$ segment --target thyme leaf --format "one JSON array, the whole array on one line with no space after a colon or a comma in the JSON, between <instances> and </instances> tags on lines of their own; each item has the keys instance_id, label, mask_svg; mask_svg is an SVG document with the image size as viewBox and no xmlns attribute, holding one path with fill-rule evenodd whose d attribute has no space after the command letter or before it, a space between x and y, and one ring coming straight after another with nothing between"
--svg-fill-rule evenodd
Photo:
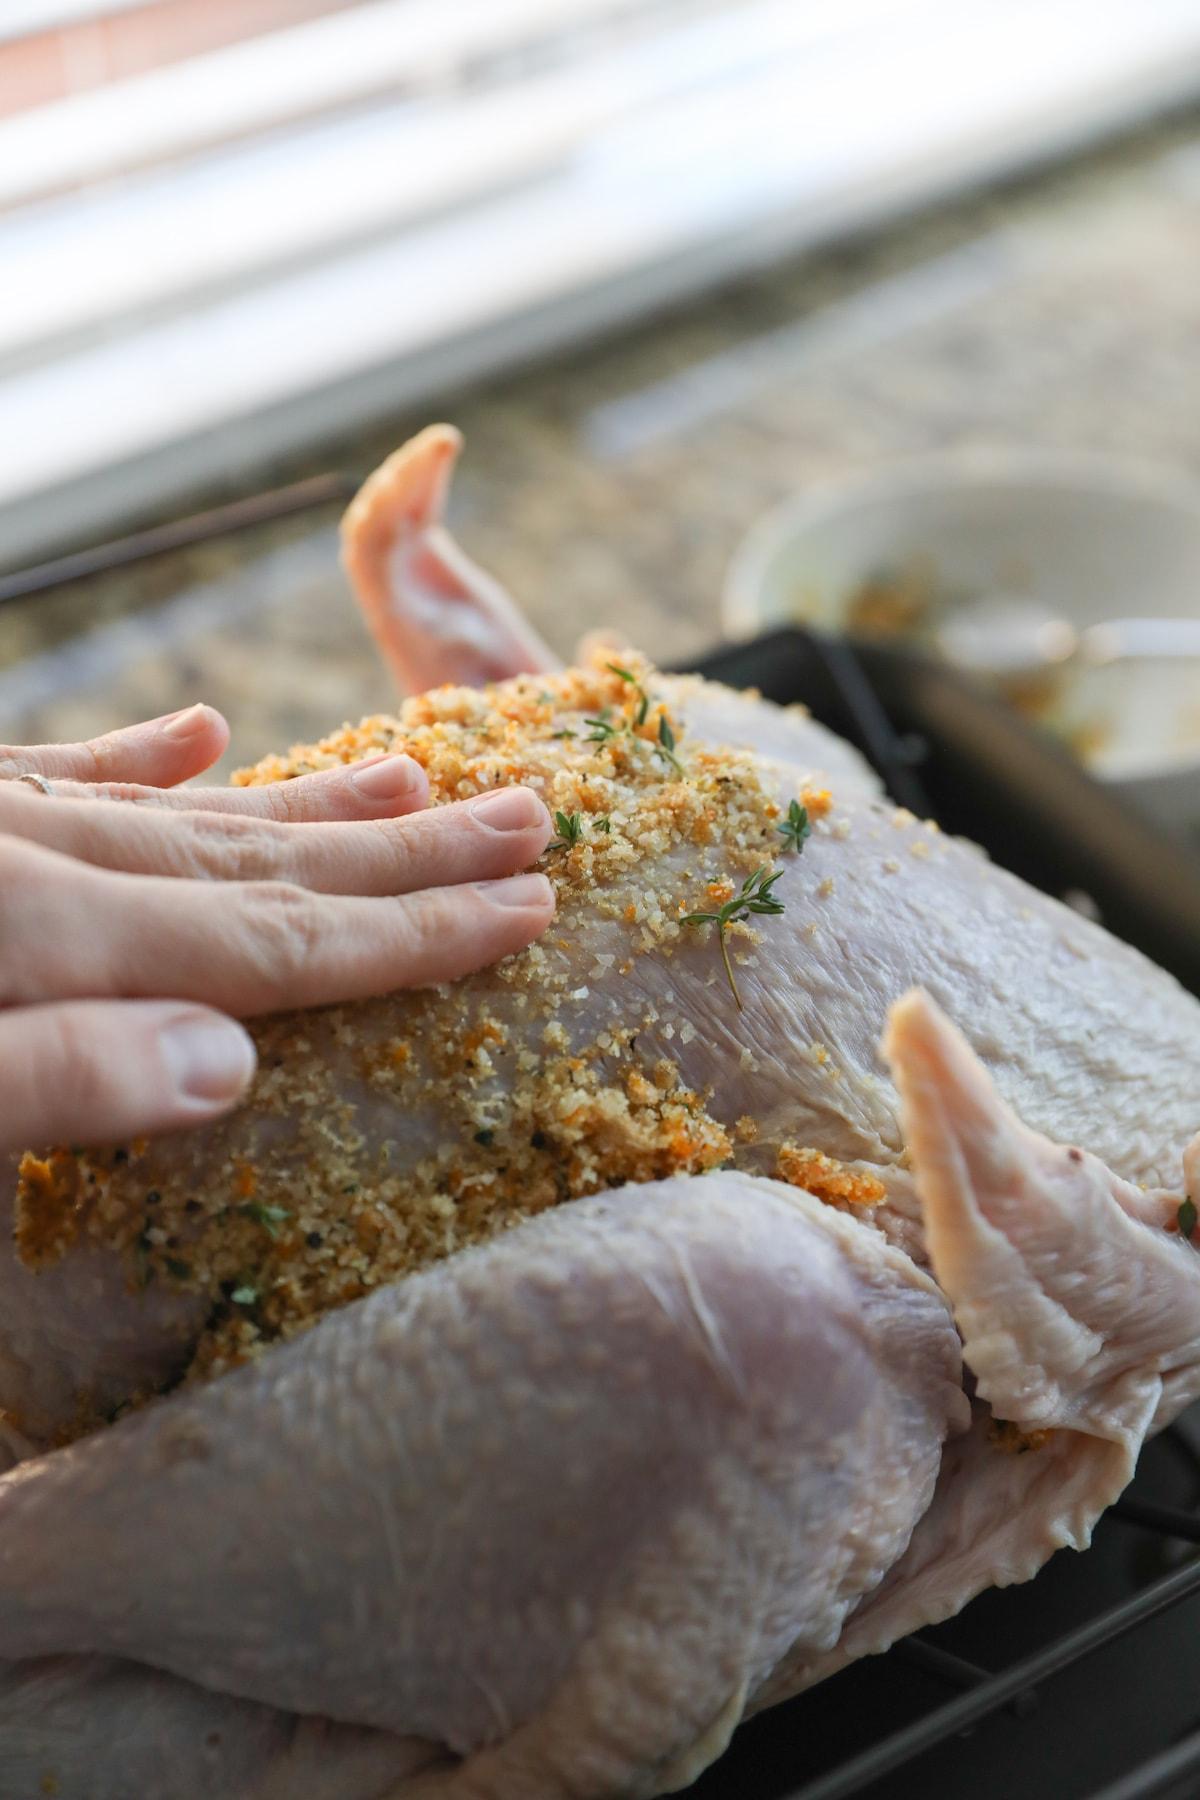
<instances>
[{"instance_id":1,"label":"thyme leaf","mask_svg":"<svg viewBox=\"0 0 1200 1800\"><path fill-rule=\"evenodd\" d=\"M789 805L786 820L777 825L776 829L784 840L783 847L785 851L790 850L799 855L803 848L804 842L811 836L811 826L806 808L793 798Z\"/></svg>"},{"instance_id":2,"label":"thyme leaf","mask_svg":"<svg viewBox=\"0 0 1200 1800\"><path fill-rule=\"evenodd\" d=\"M681 777L684 773L683 767L675 753L676 739L665 712L660 717L659 722L658 743L655 750Z\"/></svg>"},{"instance_id":3,"label":"thyme leaf","mask_svg":"<svg viewBox=\"0 0 1200 1800\"><path fill-rule=\"evenodd\" d=\"M272 1238L277 1238L279 1226L291 1216L288 1210L276 1205L269 1205L258 1202L248 1202L238 1209L243 1215L253 1220L264 1228Z\"/></svg>"},{"instance_id":4,"label":"thyme leaf","mask_svg":"<svg viewBox=\"0 0 1200 1800\"><path fill-rule=\"evenodd\" d=\"M1197 1209L1190 1197L1184 1200L1178 1209L1177 1219L1180 1235L1186 1240L1190 1240L1196 1228L1198 1217Z\"/></svg>"}]
</instances>

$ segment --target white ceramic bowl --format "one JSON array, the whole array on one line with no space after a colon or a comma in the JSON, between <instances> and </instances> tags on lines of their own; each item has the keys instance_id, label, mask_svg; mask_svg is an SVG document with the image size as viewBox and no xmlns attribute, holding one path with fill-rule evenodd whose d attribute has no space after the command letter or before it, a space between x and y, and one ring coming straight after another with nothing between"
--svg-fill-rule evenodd
<instances>
[{"instance_id":1,"label":"white ceramic bowl","mask_svg":"<svg viewBox=\"0 0 1200 1800\"><path fill-rule=\"evenodd\" d=\"M1200 618L1200 487L1170 469L1097 457L1034 453L919 458L785 502L756 524L733 556L722 606L727 633L741 639L792 621L843 629L865 585L879 579L926 588L941 616L959 600L1001 595L1034 599L1076 628L1128 616ZM1052 710L1053 726L1078 745L1087 742L1087 764L1174 829L1200 829L1200 658L1068 670Z\"/></svg>"}]
</instances>

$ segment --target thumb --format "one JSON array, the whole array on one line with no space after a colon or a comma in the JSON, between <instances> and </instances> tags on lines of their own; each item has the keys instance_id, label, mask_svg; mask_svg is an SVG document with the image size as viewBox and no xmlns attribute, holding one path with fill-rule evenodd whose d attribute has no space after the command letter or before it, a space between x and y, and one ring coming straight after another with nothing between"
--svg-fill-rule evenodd
<instances>
[{"instance_id":1,"label":"thumb","mask_svg":"<svg viewBox=\"0 0 1200 1800\"><path fill-rule=\"evenodd\" d=\"M257 1052L243 1026L213 1010L178 1001L103 1001L39 1005L0 1012L0 1153L63 1141L82 1145L120 1142L123 1138L195 1126L221 1116L237 1103L254 1073Z\"/></svg>"}]
</instances>

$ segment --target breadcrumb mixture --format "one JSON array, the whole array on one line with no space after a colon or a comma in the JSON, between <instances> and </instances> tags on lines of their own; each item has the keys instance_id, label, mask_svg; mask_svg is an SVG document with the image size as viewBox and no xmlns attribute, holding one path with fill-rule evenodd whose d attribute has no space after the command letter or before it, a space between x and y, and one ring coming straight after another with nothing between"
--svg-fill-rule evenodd
<instances>
[{"instance_id":1,"label":"breadcrumb mixture","mask_svg":"<svg viewBox=\"0 0 1200 1800\"><path fill-rule=\"evenodd\" d=\"M1013 1422L992 1417L988 1422L987 1433L989 1442L999 1450L1007 1454L1020 1455L1040 1450L1058 1434L1048 1428L1024 1428Z\"/></svg>"},{"instance_id":2,"label":"breadcrumb mixture","mask_svg":"<svg viewBox=\"0 0 1200 1800\"><path fill-rule=\"evenodd\" d=\"M886 1199L886 1188L878 1176L867 1170L841 1163L819 1151L785 1142L778 1151L775 1173L778 1179L809 1192L826 1203L848 1207L875 1207Z\"/></svg>"},{"instance_id":3,"label":"breadcrumb mixture","mask_svg":"<svg viewBox=\"0 0 1200 1800\"><path fill-rule=\"evenodd\" d=\"M203 1295L208 1311L187 1376L213 1376L347 1303L552 1206L613 1185L717 1168L758 1135L749 1115L724 1125L671 1061L639 1053L638 1034L652 1025L670 1042L694 1039L697 1027L642 999L588 1041L579 1040L591 980L610 995L641 957L670 955L690 911L730 899L752 872L777 862L779 809L750 753L688 742L681 707L695 679L659 677L640 657L550 675L520 677L481 691L447 686L234 776L235 785L266 784L401 747L426 768L434 804L460 800L508 783L532 786L559 820L559 834L541 863L557 888L558 916L545 938L496 968L446 987L256 1022L260 1069L247 1100L232 1118L195 1134L92 1153L66 1148L22 1161L15 1233L20 1257L37 1269L88 1239L121 1249L134 1287L158 1281ZM812 1151L785 1145L778 1173L837 1204L875 1205L871 1180ZM834 803L825 790L802 795L812 818L823 819ZM759 935L745 922L728 926L731 946L752 947Z\"/></svg>"}]
</instances>

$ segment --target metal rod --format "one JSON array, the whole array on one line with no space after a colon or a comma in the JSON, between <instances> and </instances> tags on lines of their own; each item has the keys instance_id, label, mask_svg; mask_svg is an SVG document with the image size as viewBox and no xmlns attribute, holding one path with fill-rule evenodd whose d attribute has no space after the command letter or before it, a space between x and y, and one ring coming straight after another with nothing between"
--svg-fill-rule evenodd
<instances>
[{"instance_id":1,"label":"metal rod","mask_svg":"<svg viewBox=\"0 0 1200 1800\"><path fill-rule=\"evenodd\" d=\"M0 577L0 603L15 600L215 538L221 537L331 502L350 499L359 484L354 476L337 471L326 473L76 552Z\"/></svg>"},{"instance_id":2,"label":"metal rod","mask_svg":"<svg viewBox=\"0 0 1200 1800\"><path fill-rule=\"evenodd\" d=\"M859 727L868 757L882 775L895 801L922 818L930 816L931 808L922 784L913 772L909 755L893 727L850 642L846 639L821 632L811 631L810 636L846 706Z\"/></svg>"},{"instance_id":3,"label":"metal rod","mask_svg":"<svg viewBox=\"0 0 1200 1800\"><path fill-rule=\"evenodd\" d=\"M918 1637L903 1638L895 1647L896 1655L958 1689L971 1689L992 1678L994 1672ZM1004 1709L1013 1717L1020 1719L1028 1717L1038 1708L1038 1695L1031 1688L1016 1696Z\"/></svg>"},{"instance_id":4,"label":"metal rod","mask_svg":"<svg viewBox=\"0 0 1200 1800\"><path fill-rule=\"evenodd\" d=\"M897 1654L904 1660L961 1690L970 1689L989 1679L991 1671L915 1636L901 1640L895 1647Z\"/></svg>"},{"instance_id":5,"label":"metal rod","mask_svg":"<svg viewBox=\"0 0 1200 1800\"><path fill-rule=\"evenodd\" d=\"M1093 1794L1089 1800L1151 1800L1173 1788L1181 1778L1200 1770L1200 1731L1196 1731L1178 1744L1154 1757L1132 1772ZM1195 1793L1194 1787L1188 1786L1187 1793Z\"/></svg>"},{"instance_id":6,"label":"metal rod","mask_svg":"<svg viewBox=\"0 0 1200 1800\"><path fill-rule=\"evenodd\" d=\"M1191 1407L1178 1417L1163 1435L1180 1453L1194 1472L1200 1471L1200 1417L1196 1416L1200 1409Z\"/></svg>"},{"instance_id":7,"label":"metal rod","mask_svg":"<svg viewBox=\"0 0 1200 1800\"><path fill-rule=\"evenodd\" d=\"M827 1774L794 1791L784 1800L847 1800L867 1785L1005 1706L1017 1696L1200 1590L1200 1564L1199 1560L1158 1580L1139 1594L1114 1607L980 1685L950 1701Z\"/></svg>"},{"instance_id":8,"label":"metal rod","mask_svg":"<svg viewBox=\"0 0 1200 1800\"><path fill-rule=\"evenodd\" d=\"M1200 1515L1186 1510L1141 1500L1127 1495L1110 1507L1109 1516L1188 1542L1200 1543Z\"/></svg>"}]
</instances>

